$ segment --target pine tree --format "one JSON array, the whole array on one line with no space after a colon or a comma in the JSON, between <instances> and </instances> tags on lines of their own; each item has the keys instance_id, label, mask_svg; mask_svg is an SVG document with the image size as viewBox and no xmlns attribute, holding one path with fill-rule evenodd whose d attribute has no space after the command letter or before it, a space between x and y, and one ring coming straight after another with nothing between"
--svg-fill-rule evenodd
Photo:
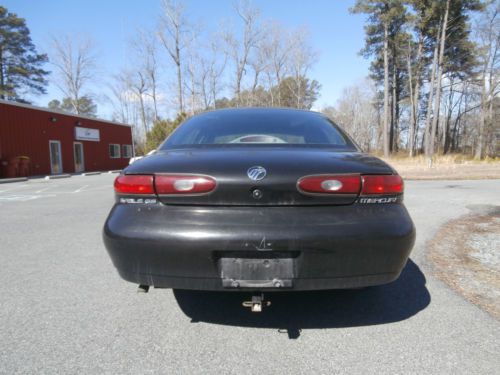
<instances>
[{"instance_id":1,"label":"pine tree","mask_svg":"<svg viewBox=\"0 0 500 375\"><path fill-rule=\"evenodd\" d=\"M381 83L384 89L383 140L383 147L385 156L397 148L399 125L399 103L403 95L407 73L406 68L406 61L402 52L402 46L406 44L408 36L403 29L407 19L407 10L402 0L358 0L350 12L368 14L368 21L365 27L366 36L365 47L361 52L365 57L374 57L371 66L371 76L376 82Z\"/></svg>"},{"instance_id":2,"label":"pine tree","mask_svg":"<svg viewBox=\"0 0 500 375\"><path fill-rule=\"evenodd\" d=\"M434 48L430 89L426 122L425 145L426 155L431 158L435 151L435 140L439 121L442 87L442 80L444 76L463 78L471 73L475 65L474 54L475 56L474 44L469 41L470 28L469 23L469 12L481 10L483 6L479 0L440 0L432 3L431 24L429 39ZM445 127L443 132L446 140L448 131ZM434 101L431 99L434 93Z\"/></svg>"},{"instance_id":3,"label":"pine tree","mask_svg":"<svg viewBox=\"0 0 500 375\"><path fill-rule=\"evenodd\" d=\"M68 97L64 98L61 103L58 99L51 100L48 104L48 108L51 109L57 110L93 117L97 117L97 106L94 102L92 98L88 96L83 96L78 99L77 105L79 109L78 113L75 110L73 101Z\"/></svg>"},{"instance_id":4,"label":"pine tree","mask_svg":"<svg viewBox=\"0 0 500 375\"><path fill-rule=\"evenodd\" d=\"M146 153L157 148L181 123L187 119L186 114L178 114L174 120L159 120L154 123L153 127L146 135L146 140L145 151Z\"/></svg>"},{"instance_id":5,"label":"pine tree","mask_svg":"<svg viewBox=\"0 0 500 375\"><path fill-rule=\"evenodd\" d=\"M475 64L475 46L469 39L470 27L469 14L482 8L481 0L357 0L355 6L350 10L354 13L366 13L368 17L365 28L366 37L365 48L361 51L364 56L372 58L371 70L371 78L383 88L384 95L383 128L382 133L385 156L396 150L400 141L400 133L406 130L405 126L406 122L400 123L400 107L409 109L408 133L407 142L410 156L414 155L419 132L419 119L425 118L423 142L427 155L432 156L438 129L443 136L441 140L445 150L449 147L450 139L449 119L441 123L439 114L443 87L448 87L453 80L458 82L471 77ZM421 116L421 108L426 115ZM446 85L442 82L446 76Z\"/></svg>"},{"instance_id":6,"label":"pine tree","mask_svg":"<svg viewBox=\"0 0 500 375\"><path fill-rule=\"evenodd\" d=\"M7 9L0 5L0 98L22 102L27 102L23 95L28 93L41 94L45 93L47 84L46 77L49 73L42 68L43 64L47 62L47 56L44 54L38 54L30 36L30 32L24 19L19 17L13 13L9 13Z\"/></svg>"}]
</instances>

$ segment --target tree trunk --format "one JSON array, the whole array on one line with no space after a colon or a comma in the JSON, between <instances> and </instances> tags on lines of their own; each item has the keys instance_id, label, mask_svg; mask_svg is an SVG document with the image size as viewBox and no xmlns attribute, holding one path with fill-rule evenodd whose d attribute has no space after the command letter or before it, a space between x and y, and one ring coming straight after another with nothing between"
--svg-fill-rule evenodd
<instances>
[{"instance_id":1,"label":"tree trunk","mask_svg":"<svg viewBox=\"0 0 500 375\"><path fill-rule=\"evenodd\" d=\"M438 62L436 79L437 77L437 84L435 100L434 107L434 115L432 123L432 127L430 136L429 149L431 158L434 152L434 146L437 126L439 118L441 91L443 69L444 51L446 39L447 19L448 21L449 8L450 0L447 0L446 4L445 13L443 19L442 30L440 44L439 60Z\"/></svg>"},{"instance_id":2,"label":"tree trunk","mask_svg":"<svg viewBox=\"0 0 500 375\"><path fill-rule=\"evenodd\" d=\"M430 158L431 154L429 148L430 150L430 132L431 118L433 114L433 102L435 81L436 67L438 59L439 33L439 28L438 30L435 47L433 54L433 59L431 71L431 77L429 90L429 94L427 106L427 111L424 132L424 143L425 155Z\"/></svg>"},{"instance_id":3,"label":"tree trunk","mask_svg":"<svg viewBox=\"0 0 500 375\"><path fill-rule=\"evenodd\" d=\"M216 98L216 91L215 84L213 84L211 89L212 89L213 108L213 109L217 109Z\"/></svg>"},{"instance_id":4,"label":"tree trunk","mask_svg":"<svg viewBox=\"0 0 500 375\"><path fill-rule=\"evenodd\" d=\"M268 83L270 90L269 88L269 92L271 103L271 107L274 107L275 102L274 101L274 93L272 81L271 76L268 72L267 75L267 79ZM279 87L278 90L279 92Z\"/></svg>"},{"instance_id":5,"label":"tree trunk","mask_svg":"<svg viewBox=\"0 0 500 375\"><path fill-rule=\"evenodd\" d=\"M236 79L236 83L235 96L237 100L237 107L241 106L240 105L240 101L241 85L241 81L242 73L240 73L240 68L238 68L237 76Z\"/></svg>"},{"instance_id":6,"label":"tree trunk","mask_svg":"<svg viewBox=\"0 0 500 375\"><path fill-rule=\"evenodd\" d=\"M389 76L388 53L388 26L387 21L384 25L384 45L383 49L384 59L384 105L383 138L383 144L384 156L387 157L389 156Z\"/></svg>"},{"instance_id":7,"label":"tree trunk","mask_svg":"<svg viewBox=\"0 0 500 375\"><path fill-rule=\"evenodd\" d=\"M419 108L420 94L420 83L422 71L421 63L423 50L423 38L421 33L419 39L417 51L416 62L416 70L414 78L415 80L415 87L413 91L412 104L412 111L413 119L411 131L410 148L410 157L414 156L415 148L416 141L418 133ZM410 77L410 88L411 86L411 79Z\"/></svg>"},{"instance_id":8,"label":"tree trunk","mask_svg":"<svg viewBox=\"0 0 500 375\"><path fill-rule=\"evenodd\" d=\"M482 159L485 154L485 145L487 125L486 123L487 119L486 113L488 104L488 111L489 123L492 123L493 119L493 103L495 95L494 94L495 86L493 81L495 73L494 74L495 63L497 52L492 53L491 48L491 44L490 42L482 73L481 82L482 86L481 93L481 110L479 127L478 132L478 144L474 156L478 159ZM489 76L488 85L490 90L486 91L487 81L487 76ZM493 61L489 61L493 58Z\"/></svg>"},{"instance_id":9,"label":"tree trunk","mask_svg":"<svg viewBox=\"0 0 500 375\"><path fill-rule=\"evenodd\" d=\"M277 69L276 74L276 87L278 88L277 93L277 97L278 107L281 107L281 78L280 74ZM270 91L272 91L271 89Z\"/></svg>"},{"instance_id":10,"label":"tree trunk","mask_svg":"<svg viewBox=\"0 0 500 375\"><path fill-rule=\"evenodd\" d=\"M413 158L413 149L414 147L413 142L415 126L416 121L415 120L416 116L415 111L415 107L413 91L413 80L411 58L411 45L409 41L408 43L407 65L408 73L408 79L410 99L410 120L408 140L408 144L409 156Z\"/></svg>"},{"instance_id":11,"label":"tree trunk","mask_svg":"<svg viewBox=\"0 0 500 375\"><path fill-rule=\"evenodd\" d=\"M75 97L73 99L73 106L76 114L80 114L79 101L80 99L78 95L78 92L75 92Z\"/></svg>"},{"instance_id":12,"label":"tree trunk","mask_svg":"<svg viewBox=\"0 0 500 375\"><path fill-rule=\"evenodd\" d=\"M196 101L196 93L195 82L194 71L192 71L191 74L191 115L194 115L195 113Z\"/></svg>"},{"instance_id":13,"label":"tree trunk","mask_svg":"<svg viewBox=\"0 0 500 375\"><path fill-rule=\"evenodd\" d=\"M463 99L465 95L464 92L461 92L459 101L458 102L458 112L454 122L453 121L453 126L450 126L448 135L447 140L444 145L444 153L453 152L455 149L456 140L457 136L457 126L458 126L461 115L461 111ZM451 121L451 117L450 115L450 119Z\"/></svg>"},{"instance_id":14,"label":"tree trunk","mask_svg":"<svg viewBox=\"0 0 500 375\"><path fill-rule=\"evenodd\" d=\"M5 99L5 79L4 72L3 55L1 47L0 49L0 99L6 100Z\"/></svg>"},{"instance_id":15,"label":"tree trunk","mask_svg":"<svg viewBox=\"0 0 500 375\"><path fill-rule=\"evenodd\" d=\"M179 112L180 114L184 113L182 81L181 61L180 50L180 40L179 29L180 28L176 27L175 48L176 58L177 76L178 92Z\"/></svg>"},{"instance_id":16,"label":"tree trunk","mask_svg":"<svg viewBox=\"0 0 500 375\"><path fill-rule=\"evenodd\" d=\"M445 123L443 124L442 145L442 150L443 154L447 154L449 147L451 118L452 118L454 106L453 107L454 96L453 85L453 81L451 78L450 83L448 98L448 109Z\"/></svg>"},{"instance_id":17,"label":"tree trunk","mask_svg":"<svg viewBox=\"0 0 500 375\"><path fill-rule=\"evenodd\" d=\"M178 63L176 64L177 68L177 76L178 92L179 112L180 113L184 113L183 97L182 88L182 78L181 67L180 63Z\"/></svg>"},{"instance_id":18,"label":"tree trunk","mask_svg":"<svg viewBox=\"0 0 500 375\"><path fill-rule=\"evenodd\" d=\"M145 136L148 132L147 121L146 116L145 107L142 93L140 91L138 94L139 98L140 108L141 120L144 128Z\"/></svg>"},{"instance_id":19,"label":"tree trunk","mask_svg":"<svg viewBox=\"0 0 500 375\"><path fill-rule=\"evenodd\" d=\"M254 106L255 105L257 104L256 97L255 92L256 94L256 91L259 81L260 72L255 69L254 79L251 91L252 95L251 96L251 101L250 105Z\"/></svg>"},{"instance_id":20,"label":"tree trunk","mask_svg":"<svg viewBox=\"0 0 500 375\"><path fill-rule=\"evenodd\" d=\"M157 104L157 99L156 78L154 74L151 74L152 93L151 97L152 97L153 102L154 116L154 121L156 122L159 120Z\"/></svg>"},{"instance_id":21,"label":"tree trunk","mask_svg":"<svg viewBox=\"0 0 500 375\"><path fill-rule=\"evenodd\" d=\"M477 145L475 150L474 157L478 159L482 159L484 155L484 135L486 122L486 118L485 114L486 110L486 102L487 100L486 95L485 80L485 76L483 76L482 83L481 103L480 114Z\"/></svg>"},{"instance_id":22,"label":"tree trunk","mask_svg":"<svg viewBox=\"0 0 500 375\"><path fill-rule=\"evenodd\" d=\"M395 143L397 126L397 104L398 100L397 95L397 84L396 65L394 61L393 61L392 70L392 84L391 107L391 114L390 133L389 148L391 153L396 151ZM395 59L395 52L393 52L393 60Z\"/></svg>"}]
</instances>

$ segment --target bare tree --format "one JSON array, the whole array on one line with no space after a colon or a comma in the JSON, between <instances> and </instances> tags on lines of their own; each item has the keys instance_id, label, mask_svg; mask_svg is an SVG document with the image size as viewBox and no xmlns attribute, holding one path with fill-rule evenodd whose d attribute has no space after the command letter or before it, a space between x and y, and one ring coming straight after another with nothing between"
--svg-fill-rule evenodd
<instances>
[{"instance_id":1,"label":"bare tree","mask_svg":"<svg viewBox=\"0 0 500 375\"><path fill-rule=\"evenodd\" d=\"M433 109L435 86L436 73L436 69L438 61L439 48L439 44L440 43L436 42L434 48L430 79L428 99L426 117L425 123L424 146L426 156L431 157L432 155L430 149L431 127L431 121L433 114ZM439 40L440 27L437 30L437 40Z\"/></svg>"},{"instance_id":2,"label":"bare tree","mask_svg":"<svg viewBox=\"0 0 500 375\"><path fill-rule=\"evenodd\" d=\"M309 34L307 30L303 28L297 30L292 34L291 39L293 43L291 46L288 61L289 65L288 70L290 74L294 79L292 80L287 80L288 88L293 94L295 98L295 108L304 108L303 103L305 96L306 87L303 85L310 69L317 59L318 55L316 51L309 45Z\"/></svg>"},{"instance_id":3,"label":"bare tree","mask_svg":"<svg viewBox=\"0 0 500 375\"><path fill-rule=\"evenodd\" d=\"M444 54L446 39L447 33L446 35L448 21L449 9L450 4L450 0L447 0L446 3L445 12L443 16L443 21L441 27L441 32L438 63L436 74L436 93L433 112L434 116L432 120L432 124L430 136L429 145L428 156L432 157L434 153L434 147L436 132L437 124L439 116L440 106L442 80L443 70Z\"/></svg>"},{"instance_id":4,"label":"bare tree","mask_svg":"<svg viewBox=\"0 0 500 375\"><path fill-rule=\"evenodd\" d=\"M198 55L193 53L187 57L186 72L187 74L186 85L190 100L190 114L194 115L197 110L198 106L198 93L199 81L198 83L199 65L201 63L200 59ZM200 76L204 76L204 72L200 72Z\"/></svg>"},{"instance_id":5,"label":"bare tree","mask_svg":"<svg viewBox=\"0 0 500 375\"><path fill-rule=\"evenodd\" d=\"M383 58L384 62L384 109L383 122L384 126L383 131L383 144L384 156L387 157L389 156L390 148L389 142L390 138L389 117L389 66L388 49L389 51L388 42L389 37L388 34L388 22L387 20L383 23L384 31Z\"/></svg>"},{"instance_id":6,"label":"bare tree","mask_svg":"<svg viewBox=\"0 0 500 375\"><path fill-rule=\"evenodd\" d=\"M215 40L210 43L210 52L209 57L207 62L208 70L208 88L210 100L209 103L211 102L215 110L217 103L217 99L220 93L224 89L224 84L222 81L222 77L225 71L227 65L228 55Z\"/></svg>"},{"instance_id":7,"label":"bare tree","mask_svg":"<svg viewBox=\"0 0 500 375\"><path fill-rule=\"evenodd\" d=\"M157 40L154 35L144 30L139 30L136 38L131 41L131 46L139 60L137 66L147 85L148 89L144 94L148 96L152 101L153 117L153 121L158 121L160 116L159 117L158 103L159 85L160 79L159 72L158 51Z\"/></svg>"},{"instance_id":8,"label":"bare tree","mask_svg":"<svg viewBox=\"0 0 500 375\"><path fill-rule=\"evenodd\" d=\"M130 88L134 94L139 104L140 114L142 125L144 129L146 135L149 129L148 123L149 124L147 113L145 98L149 89L147 79L141 71L137 71L135 74L131 74L130 79Z\"/></svg>"},{"instance_id":9,"label":"bare tree","mask_svg":"<svg viewBox=\"0 0 500 375\"><path fill-rule=\"evenodd\" d=\"M53 52L51 58L51 62L55 67L57 73L55 83L65 96L70 99L72 105L75 113L81 113L80 104L80 100L84 95L84 91L92 80L95 80L96 64L96 57L93 42L89 39L73 39L68 36L61 37L52 37Z\"/></svg>"},{"instance_id":10,"label":"bare tree","mask_svg":"<svg viewBox=\"0 0 500 375\"><path fill-rule=\"evenodd\" d=\"M336 106L323 109L322 112L328 116L339 125L343 127L354 140L361 146L364 151L368 152L377 146L377 135L379 131L378 109L375 104L377 103L376 96L376 88L373 82L369 80L364 81L344 89L340 98L337 102Z\"/></svg>"},{"instance_id":11,"label":"bare tree","mask_svg":"<svg viewBox=\"0 0 500 375\"><path fill-rule=\"evenodd\" d=\"M409 156L412 157L414 152L414 143L416 127L417 117L417 105L415 102L413 81L412 56L411 44L408 40L407 62L408 76L408 80L410 103L410 119L408 140Z\"/></svg>"},{"instance_id":12,"label":"bare tree","mask_svg":"<svg viewBox=\"0 0 500 375\"><path fill-rule=\"evenodd\" d=\"M210 93L209 82L210 64L206 58L201 58L199 62L199 73L198 88L199 94L201 98L203 109L207 109L211 106Z\"/></svg>"},{"instance_id":13,"label":"bare tree","mask_svg":"<svg viewBox=\"0 0 500 375\"><path fill-rule=\"evenodd\" d=\"M251 6L248 0L240 0L234 7L236 13L243 24L242 40L238 40L232 31L225 31L224 37L228 51L228 55L232 58L235 69L234 94L239 106L241 99L242 82L245 75L248 62L251 52L257 46L258 42L262 35L261 31L257 23L260 13L258 9Z\"/></svg>"},{"instance_id":14,"label":"bare tree","mask_svg":"<svg viewBox=\"0 0 500 375\"><path fill-rule=\"evenodd\" d=\"M112 117L116 120L123 123L135 125L137 119L135 118L132 104L133 102L128 82L121 73L112 77L112 81L108 85L110 91L112 95L108 98L110 101L114 109Z\"/></svg>"},{"instance_id":15,"label":"bare tree","mask_svg":"<svg viewBox=\"0 0 500 375\"><path fill-rule=\"evenodd\" d=\"M134 103L135 103L135 108L138 114L144 135L149 131L151 121L150 116L150 111L146 100L149 88L147 79L143 72L139 70L134 71L132 70L125 70L113 77L116 85L115 92L118 88L126 90L125 99Z\"/></svg>"},{"instance_id":16,"label":"bare tree","mask_svg":"<svg viewBox=\"0 0 500 375\"><path fill-rule=\"evenodd\" d=\"M267 57L268 62L264 66L265 71L268 78L269 87L273 86L280 87L282 80L290 71L291 54L292 54L294 46L294 39L288 30L279 23L273 22L266 26L265 31L265 36L259 48L259 53L263 56ZM281 90L277 89L276 92L276 98L271 97L272 101L271 105L274 106L274 100L276 100L276 105L281 107ZM272 96L275 92L271 92Z\"/></svg>"},{"instance_id":17,"label":"bare tree","mask_svg":"<svg viewBox=\"0 0 500 375\"><path fill-rule=\"evenodd\" d=\"M416 144L418 133L418 126L420 114L419 112L420 94L424 63L423 59L424 47L424 40L423 29L424 27L421 22L417 22L417 20L410 21L409 27L413 28L416 32L417 46L416 56L414 56L412 40L408 39L407 60L408 82L410 101L410 119L408 141L408 152L410 157L414 156L416 149Z\"/></svg>"},{"instance_id":18,"label":"bare tree","mask_svg":"<svg viewBox=\"0 0 500 375\"><path fill-rule=\"evenodd\" d=\"M490 5L479 22L477 29L478 38L480 43L479 47L480 75L479 80L481 88L481 109L478 130L478 134L477 145L475 149L475 157L480 159L484 157L488 130L493 131L494 123L494 99L499 90L500 84L500 3L497 2Z\"/></svg>"},{"instance_id":19,"label":"bare tree","mask_svg":"<svg viewBox=\"0 0 500 375\"><path fill-rule=\"evenodd\" d=\"M176 66L177 78L177 93L178 109L179 113L184 113L183 92L183 77L182 79L183 65L182 52L188 42L185 35L189 33L189 28L185 13L185 8L184 3L180 0L162 0L163 10L163 15L161 19L161 25L158 34L162 44Z\"/></svg>"},{"instance_id":20,"label":"bare tree","mask_svg":"<svg viewBox=\"0 0 500 375\"><path fill-rule=\"evenodd\" d=\"M211 103L211 98L210 79L211 75L214 71L219 56L215 42L207 42L212 47L206 48L207 43L199 38L193 30L189 43L186 48L185 59L185 87L189 96L189 104L191 116L199 111L210 107Z\"/></svg>"},{"instance_id":21,"label":"bare tree","mask_svg":"<svg viewBox=\"0 0 500 375\"><path fill-rule=\"evenodd\" d=\"M254 50L254 52L250 58L248 64L251 69L253 73L253 77L252 82L250 89L250 94L248 98L246 105L251 106L259 105L263 105L257 97L257 90L260 83L263 74L267 69L270 64L266 49L264 45L258 45Z\"/></svg>"},{"instance_id":22,"label":"bare tree","mask_svg":"<svg viewBox=\"0 0 500 375\"><path fill-rule=\"evenodd\" d=\"M110 100L113 106L114 111L112 116L114 120L124 123L132 125L134 144L135 145L134 150L140 153L144 150L145 138L144 128L138 125L141 123L141 109L136 96L131 87L131 81L130 72L124 71L119 74L112 76L112 80L108 84L111 94Z\"/></svg>"}]
</instances>

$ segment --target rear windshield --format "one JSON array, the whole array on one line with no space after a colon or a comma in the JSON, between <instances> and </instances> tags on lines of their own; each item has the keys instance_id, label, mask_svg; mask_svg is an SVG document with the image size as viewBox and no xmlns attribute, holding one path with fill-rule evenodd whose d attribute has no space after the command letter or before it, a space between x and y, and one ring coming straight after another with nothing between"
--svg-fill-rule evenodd
<instances>
[{"instance_id":1,"label":"rear windshield","mask_svg":"<svg viewBox=\"0 0 500 375\"><path fill-rule=\"evenodd\" d=\"M319 145L350 150L356 149L351 141L339 130L337 126L328 119L319 114L310 112L275 110L231 110L209 112L193 117L181 125L162 145L160 149L169 149L183 147L191 147L209 145L243 145L247 144L278 145Z\"/></svg>"}]
</instances>

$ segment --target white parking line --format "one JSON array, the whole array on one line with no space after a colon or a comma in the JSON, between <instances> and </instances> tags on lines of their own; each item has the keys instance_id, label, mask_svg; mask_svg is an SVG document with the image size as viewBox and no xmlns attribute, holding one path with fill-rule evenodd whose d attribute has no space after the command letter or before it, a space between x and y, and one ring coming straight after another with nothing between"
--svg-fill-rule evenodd
<instances>
[{"instance_id":1,"label":"white parking line","mask_svg":"<svg viewBox=\"0 0 500 375\"><path fill-rule=\"evenodd\" d=\"M59 185L55 185L51 186L35 191L36 194L43 192L47 190L58 186Z\"/></svg>"},{"instance_id":2,"label":"white parking line","mask_svg":"<svg viewBox=\"0 0 500 375\"><path fill-rule=\"evenodd\" d=\"M85 188L89 186L90 185L85 185L80 188L72 192L74 193L78 193L84 190Z\"/></svg>"},{"instance_id":3,"label":"white parking line","mask_svg":"<svg viewBox=\"0 0 500 375\"><path fill-rule=\"evenodd\" d=\"M21 202L42 198L51 197L55 197L55 195L9 195L7 196L0 196L0 201L23 201Z\"/></svg>"},{"instance_id":4,"label":"white parking line","mask_svg":"<svg viewBox=\"0 0 500 375\"><path fill-rule=\"evenodd\" d=\"M108 184L110 185L104 185L95 187L88 189L85 190L85 192L99 190L107 189L111 189L112 191L113 187L112 184Z\"/></svg>"},{"instance_id":5,"label":"white parking line","mask_svg":"<svg viewBox=\"0 0 500 375\"><path fill-rule=\"evenodd\" d=\"M30 183L18 184L15 186L9 186L9 188L2 186L2 190L0 190L0 205L19 202L26 202L46 198L52 198L68 194L71 195L81 193L102 194L113 191L113 183L99 184L95 185L90 183L85 185L75 184L57 183L43 180L45 181L31 181Z\"/></svg>"}]
</instances>

